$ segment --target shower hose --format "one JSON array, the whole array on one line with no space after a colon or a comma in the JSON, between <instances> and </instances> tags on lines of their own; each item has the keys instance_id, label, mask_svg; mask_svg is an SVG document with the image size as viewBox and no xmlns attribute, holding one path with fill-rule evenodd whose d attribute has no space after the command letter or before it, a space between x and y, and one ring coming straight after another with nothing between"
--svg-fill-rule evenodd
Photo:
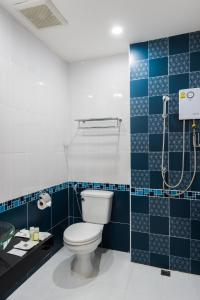
<instances>
[{"instance_id":1,"label":"shower hose","mask_svg":"<svg viewBox=\"0 0 200 300\"><path fill-rule=\"evenodd\" d=\"M162 114L163 122L163 133L162 150L162 154L161 171L163 182L163 188L165 191L165 186L169 189L174 189L178 187L182 183L184 174L185 164L185 120L183 120L183 141L182 148L183 146L182 153L182 166L181 175L179 181L174 185L170 185L166 180L166 173L170 173L164 165L166 163L164 162L165 158L165 144L166 136L165 138L166 130L166 120L168 115L167 112L167 102L169 101L169 97L164 95L163 100L163 116ZM196 172L196 136L195 125L193 128L193 152L194 160L193 162L194 166L193 175L191 180L188 186L183 190L177 193L175 196L178 196L184 194L191 186L195 178Z\"/></svg>"}]
</instances>

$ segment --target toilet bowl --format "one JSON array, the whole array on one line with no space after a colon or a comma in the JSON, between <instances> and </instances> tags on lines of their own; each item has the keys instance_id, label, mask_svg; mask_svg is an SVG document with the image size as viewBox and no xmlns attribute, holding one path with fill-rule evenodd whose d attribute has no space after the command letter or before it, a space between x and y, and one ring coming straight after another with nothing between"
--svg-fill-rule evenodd
<instances>
[{"instance_id":1,"label":"toilet bowl","mask_svg":"<svg viewBox=\"0 0 200 300\"><path fill-rule=\"evenodd\" d=\"M102 240L102 235L103 225L99 224L86 223L83 222L74 224L67 228L64 232L64 243L70 251L76 255L72 263L71 270L85 277L90 277L94 276L97 272L95 268L95 251L98 246Z\"/></svg>"},{"instance_id":2,"label":"toilet bowl","mask_svg":"<svg viewBox=\"0 0 200 300\"><path fill-rule=\"evenodd\" d=\"M102 240L102 233L104 225L105 224L109 223L111 214L113 192L101 190L88 190L81 191L82 207L82 212L83 222L78 223L71 225L65 230L63 235L64 243L71 252L75 254L74 260L71 265L71 270L85 277L92 277L98 272L95 268L97 264L96 263L95 251L98 246Z\"/></svg>"}]
</instances>

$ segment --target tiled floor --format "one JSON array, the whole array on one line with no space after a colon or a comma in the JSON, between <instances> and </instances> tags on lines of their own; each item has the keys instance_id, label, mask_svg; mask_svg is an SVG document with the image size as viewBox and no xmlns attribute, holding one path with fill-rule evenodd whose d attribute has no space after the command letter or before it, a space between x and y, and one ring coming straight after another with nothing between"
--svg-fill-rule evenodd
<instances>
[{"instance_id":1,"label":"tiled floor","mask_svg":"<svg viewBox=\"0 0 200 300\"><path fill-rule=\"evenodd\" d=\"M200 300L200 276L196 276L177 272L173 272L170 278L161 276L159 269L141 265L130 263L128 254L121 252L108 250L103 251L101 255L100 271L97 277L93 279L84 280L70 273L70 262L72 257L64 247L27 281L13 294L9 298L9 300L65 300L69 299L74 300L134 300L190 300Z\"/></svg>"}]
</instances>

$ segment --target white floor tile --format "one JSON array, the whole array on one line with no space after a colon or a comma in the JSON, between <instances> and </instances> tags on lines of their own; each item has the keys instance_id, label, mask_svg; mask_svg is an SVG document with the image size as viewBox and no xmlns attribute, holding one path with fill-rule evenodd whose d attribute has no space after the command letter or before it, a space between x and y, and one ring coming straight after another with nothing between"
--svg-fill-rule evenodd
<instances>
[{"instance_id":1,"label":"white floor tile","mask_svg":"<svg viewBox=\"0 0 200 300\"><path fill-rule=\"evenodd\" d=\"M159 300L157 299L162 300L162 295L163 277L161 277L159 269L149 267L141 265L133 264L132 265L132 271L128 284L127 288L125 293L124 300L132 300L134 294L134 299L141 300Z\"/></svg>"},{"instance_id":2,"label":"white floor tile","mask_svg":"<svg viewBox=\"0 0 200 300\"><path fill-rule=\"evenodd\" d=\"M100 267L99 273L97 277L90 279L84 279L71 273L70 268L70 264L73 257L66 248L63 248L19 288L10 296L8 300L64 300L68 299L73 300L159 300L200 300L200 276L193 275L176 272L171 272L171 278L160 276L160 269L142 265L131 263L129 254L110 250L105 251L101 254Z\"/></svg>"},{"instance_id":3,"label":"white floor tile","mask_svg":"<svg viewBox=\"0 0 200 300\"><path fill-rule=\"evenodd\" d=\"M163 289L164 295L163 299L166 300L168 299L173 300L181 299L182 300L186 300L190 299L194 300L198 300L200 299L198 296L196 285L194 281L195 276L194 275L186 274L178 272L174 272L173 271L172 276L168 282L165 282L164 288Z\"/></svg>"}]
</instances>

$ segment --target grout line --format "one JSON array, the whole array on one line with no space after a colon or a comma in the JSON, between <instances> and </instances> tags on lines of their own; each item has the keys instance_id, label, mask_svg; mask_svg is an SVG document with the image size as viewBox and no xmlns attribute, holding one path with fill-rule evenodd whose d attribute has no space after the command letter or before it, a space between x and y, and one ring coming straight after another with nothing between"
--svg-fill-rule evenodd
<instances>
[{"instance_id":1,"label":"grout line","mask_svg":"<svg viewBox=\"0 0 200 300\"><path fill-rule=\"evenodd\" d=\"M51 229L55 228L56 226L61 224L61 223L69 218L70 217L67 217L63 219L57 223L57 224L50 228Z\"/></svg>"},{"instance_id":2,"label":"grout line","mask_svg":"<svg viewBox=\"0 0 200 300\"><path fill-rule=\"evenodd\" d=\"M53 206L52 204L50 208L51 210L51 227L52 229L53 221ZM52 201L53 203L53 198Z\"/></svg>"},{"instance_id":3,"label":"grout line","mask_svg":"<svg viewBox=\"0 0 200 300\"><path fill-rule=\"evenodd\" d=\"M119 222L111 221L107 224L111 223L116 224L127 225L131 225L129 223L125 223Z\"/></svg>"},{"instance_id":4,"label":"grout line","mask_svg":"<svg viewBox=\"0 0 200 300\"><path fill-rule=\"evenodd\" d=\"M30 229L28 228L29 224L29 219L28 215L29 217L28 210L28 203L26 203L26 207L27 221L27 229Z\"/></svg>"}]
</instances>

